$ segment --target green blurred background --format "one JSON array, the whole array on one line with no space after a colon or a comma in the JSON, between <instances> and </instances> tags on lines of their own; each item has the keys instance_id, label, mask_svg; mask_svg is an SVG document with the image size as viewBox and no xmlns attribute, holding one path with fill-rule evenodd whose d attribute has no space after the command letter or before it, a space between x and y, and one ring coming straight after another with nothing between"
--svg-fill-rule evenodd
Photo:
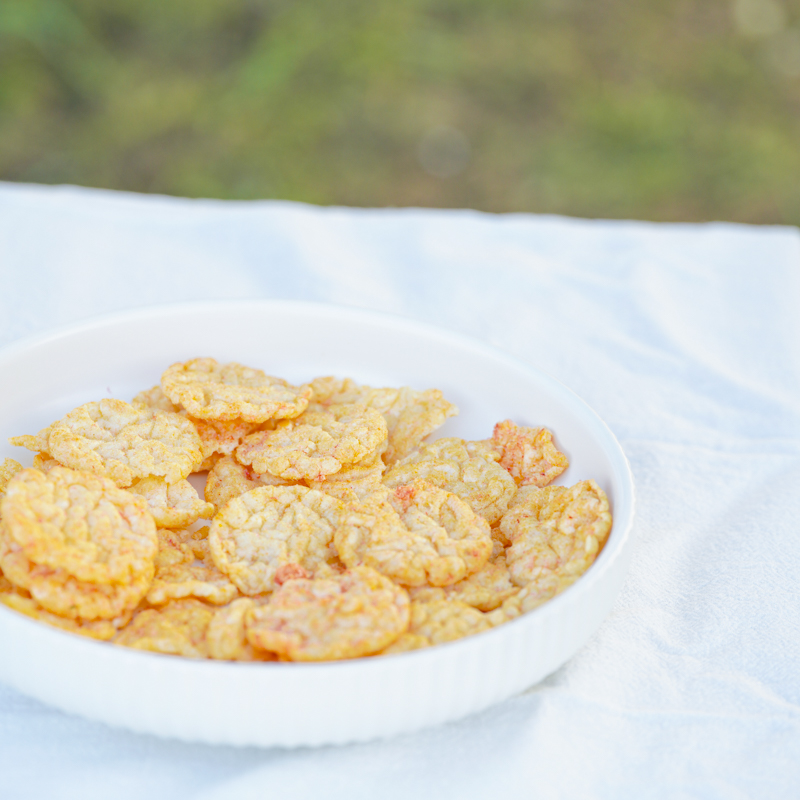
<instances>
[{"instance_id":1,"label":"green blurred background","mask_svg":"<svg viewBox=\"0 0 800 800\"><path fill-rule=\"evenodd\" d=\"M322 204L455 207L660 220L727 220L800 224L800 0L272 0L0 0L0 180L82 185L189 196L292 199Z\"/></svg>"}]
</instances>

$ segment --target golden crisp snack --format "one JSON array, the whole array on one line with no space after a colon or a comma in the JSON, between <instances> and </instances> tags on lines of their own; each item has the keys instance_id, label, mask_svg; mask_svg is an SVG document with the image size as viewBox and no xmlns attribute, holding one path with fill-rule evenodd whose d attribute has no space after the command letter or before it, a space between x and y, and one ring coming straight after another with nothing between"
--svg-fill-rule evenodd
<instances>
[{"instance_id":1,"label":"golden crisp snack","mask_svg":"<svg viewBox=\"0 0 800 800\"><path fill-rule=\"evenodd\" d=\"M333 544L333 535L343 513L343 505L336 499L321 492L300 486L266 486L254 489L230 500L214 518L209 535L209 545L214 562L221 571L229 576L243 594L254 595L272 591L276 588L276 575L281 567L296 565L311 575L323 565L338 561Z\"/></svg>"},{"instance_id":2,"label":"golden crisp snack","mask_svg":"<svg viewBox=\"0 0 800 800\"><path fill-rule=\"evenodd\" d=\"M350 378L343 379L328 376L314 379L311 384L314 391L313 403L328 407L337 404L359 403L379 411L386 419L388 434L388 447L383 457L386 464L390 466L416 449L425 437L444 423L446 419L459 413L457 407L443 398L441 391L433 389L418 392L408 387L396 388L375 388L358 384Z\"/></svg>"},{"instance_id":3,"label":"golden crisp snack","mask_svg":"<svg viewBox=\"0 0 800 800\"><path fill-rule=\"evenodd\" d=\"M433 586L445 586L456 582L483 567L492 552L492 540L488 523L455 495L421 481L396 488L387 503L379 504L352 504L335 534L335 545L341 559L348 568L365 565L373 568L395 581L406 586L419 586L427 583Z\"/></svg>"},{"instance_id":4,"label":"golden crisp snack","mask_svg":"<svg viewBox=\"0 0 800 800\"><path fill-rule=\"evenodd\" d=\"M203 463L197 471L202 471L202 467L206 466L210 469L218 458L222 456L231 456L246 437L258 429L258 424L236 420L225 421L215 420L205 420L189 417L190 421L194 424L200 438L203 458Z\"/></svg>"},{"instance_id":5,"label":"golden crisp snack","mask_svg":"<svg viewBox=\"0 0 800 800\"><path fill-rule=\"evenodd\" d=\"M49 436L52 429L52 425L50 425L40 431L35 435L22 435L9 438L9 442L15 446L24 447L29 450L47 455L49 455Z\"/></svg>"},{"instance_id":6,"label":"golden crisp snack","mask_svg":"<svg viewBox=\"0 0 800 800\"><path fill-rule=\"evenodd\" d=\"M7 458L0 464L0 499L2 497L10 480L19 472L23 469L22 465L13 459Z\"/></svg>"},{"instance_id":7,"label":"golden crisp snack","mask_svg":"<svg viewBox=\"0 0 800 800\"><path fill-rule=\"evenodd\" d=\"M163 392L160 385L155 385L151 389L140 392L136 395L131 402L132 405L141 405L150 408L174 413L178 413L182 410L180 406L173 403Z\"/></svg>"},{"instance_id":8,"label":"golden crisp snack","mask_svg":"<svg viewBox=\"0 0 800 800\"><path fill-rule=\"evenodd\" d=\"M569 487L547 487L543 489L532 488L524 493L524 499L513 506L502 519L500 527L511 543L506 552L509 573L514 584L521 587L541 581L550 581L553 576L574 580L585 572L593 562L608 537L612 525L607 497L594 481L586 480Z\"/></svg>"},{"instance_id":9,"label":"golden crisp snack","mask_svg":"<svg viewBox=\"0 0 800 800\"><path fill-rule=\"evenodd\" d=\"M495 425L492 438L487 442L495 448L500 457L499 462L512 476L520 487L530 485L542 487L550 483L569 466L568 458L554 446L551 433L545 428L534 428L518 426L508 419Z\"/></svg>"},{"instance_id":10,"label":"golden crisp snack","mask_svg":"<svg viewBox=\"0 0 800 800\"><path fill-rule=\"evenodd\" d=\"M507 471L497 463L497 453L487 443L467 441L457 438L443 438L425 445L393 466L384 477L384 483L392 488L418 480L423 480L458 496L491 525L504 514L517 489L515 481Z\"/></svg>"},{"instance_id":11,"label":"golden crisp snack","mask_svg":"<svg viewBox=\"0 0 800 800\"><path fill-rule=\"evenodd\" d=\"M226 605L239 595L235 585L211 563L181 563L158 569L146 597L147 602L155 606L162 605L168 601L191 597L198 598L215 605Z\"/></svg>"},{"instance_id":12,"label":"golden crisp snack","mask_svg":"<svg viewBox=\"0 0 800 800\"><path fill-rule=\"evenodd\" d=\"M295 661L318 661L361 657L379 652L403 633L409 625L409 600L406 592L372 569L365 567L358 567L335 577L313 580L290 580L274 593L268 604L252 610L248 615L247 634L250 644L274 653L283 659Z\"/></svg>"},{"instance_id":13,"label":"golden crisp snack","mask_svg":"<svg viewBox=\"0 0 800 800\"><path fill-rule=\"evenodd\" d=\"M251 661L277 661L275 654L253 647L246 638L246 616L258 606L252 598L238 598L215 612L206 632L206 638L209 657L220 660Z\"/></svg>"},{"instance_id":14,"label":"golden crisp snack","mask_svg":"<svg viewBox=\"0 0 800 800\"><path fill-rule=\"evenodd\" d=\"M295 387L282 379L266 375L263 371L236 363L220 364L212 358L197 358L186 362L173 364L162 374L161 383L163 392L173 403L180 404L192 417L205 420L233 420L240 419L245 422L263 423L271 419L295 418L306 409L312 393L311 387L306 385Z\"/></svg>"},{"instance_id":15,"label":"golden crisp snack","mask_svg":"<svg viewBox=\"0 0 800 800\"><path fill-rule=\"evenodd\" d=\"M202 560L209 556L207 541L208 527L203 527L196 531L185 529L177 530L161 529L157 530L158 550L155 563L156 570L163 569L181 564L191 564L196 560Z\"/></svg>"},{"instance_id":16,"label":"golden crisp snack","mask_svg":"<svg viewBox=\"0 0 800 800\"><path fill-rule=\"evenodd\" d=\"M518 591L518 587L512 583L504 555L499 557L494 561L489 561L482 569L459 582L445 588L444 591L447 599L459 601L485 612L491 611L498 607L507 599Z\"/></svg>"},{"instance_id":17,"label":"golden crisp snack","mask_svg":"<svg viewBox=\"0 0 800 800\"><path fill-rule=\"evenodd\" d=\"M156 527L144 499L119 488L109 479L59 466L45 474L33 469L22 470L9 483L2 504L3 524L9 540L19 545L25 556L36 565L64 571L78 580L101 584L123 584L140 575L152 575L157 546Z\"/></svg>"},{"instance_id":18,"label":"golden crisp snack","mask_svg":"<svg viewBox=\"0 0 800 800\"><path fill-rule=\"evenodd\" d=\"M32 467L46 473L56 466L63 466L57 461L44 453L38 452L33 457Z\"/></svg>"},{"instance_id":19,"label":"golden crisp snack","mask_svg":"<svg viewBox=\"0 0 800 800\"><path fill-rule=\"evenodd\" d=\"M253 489L266 485L275 486L290 485L295 482L285 481L266 473L262 475L255 474L252 469L241 464L230 456L223 456L214 465L208 473L204 492L206 500L214 505L217 509L221 509L229 500Z\"/></svg>"},{"instance_id":20,"label":"golden crisp snack","mask_svg":"<svg viewBox=\"0 0 800 800\"><path fill-rule=\"evenodd\" d=\"M310 479L319 481L343 468L374 457L379 449L383 449L387 440L386 422L380 413L362 404L334 405L320 411L308 411L296 419L282 423L273 431L261 431L248 436L236 450L236 459L242 464L251 465L256 473L267 473L286 480Z\"/></svg>"},{"instance_id":21,"label":"golden crisp snack","mask_svg":"<svg viewBox=\"0 0 800 800\"><path fill-rule=\"evenodd\" d=\"M464 603L453 600L432 599L423 601L413 600L411 604L410 626L407 632L382 651L382 656L405 652L457 640L490 629L493 625L480 611Z\"/></svg>"},{"instance_id":22,"label":"golden crisp snack","mask_svg":"<svg viewBox=\"0 0 800 800\"><path fill-rule=\"evenodd\" d=\"M181 415L132 405L116 399L106 399L81 405L52 425L48 442L49 454L62 465L112 479L120 488L130 486L136 479L151 476L163 476L171 484L188 476L201 459L200 441L194 426Z\"/></svg>"},{"instance_id":23,"label":"golden crisp snack","mask_svg":"<svg viewBox=\"0 0 800 800\"><path fill-rule=\"evenodd\" d=\"M201 500L195 488L185 478L169 485L163 478L151 477L139 480L130 487L129 491L144 498L158 528L181 528L189 526L199 519L210 519L216 511L213 504Z\"/></svg>"},{"instance_id":24,"label":"golden crisp snack","mask_svg":"<svg viewBox=\"0 0 800 800\"><path fill-rule=\"evenodd\" d=\"M193 658L208 658L206 632L214 615L214 609L200 601L192 598L170 602L160 609L148 609L139 612L125 629L120 632L113 641L117 644L138 649Z\"/></svg>"},{"instance_id":25,"label":"golden crisp snack","mask_svg":"<svg viewBox=\"0 0 800 800\"><path fill-rule=\"evenodd\" d=\"M384 502L388 500L389 491L382 481L382 477L385 467L380 455L376 454L373 458L343 468L334 474L326 476L321 480L306 480L308 486L331 495L347 503L354 502Z\"/></svg>"},{"instance_id":26,"label":"golden crisp snack","mask_svg":"<svg viewBox=\"0 0 800 800\"><path fill-rule=\"evenodd\" d=\"M78 580L63 569L36 565L27 558L18 544L10 539L4 527L0 527L0 566L6 577L14 586L27 592L47 611L81 622L89 622L97 620L111 620L115 627L121 627L128 614L136 607L144 596L152 580L152 571L135 575L128 582L119 584L104 584Z\"/></svg>"},{"instance_id":27,"label":"golden crisp snack","mask_svg":"<svg viewBox=\"0 0 800 800\"><path fill-rule=\"evenodd\" d=\"M3 591L0 586L0 602L5 606L36 620L69 632L95 639L105 641L111 640L117 632L117 628L112 622L105 620L81 623L69 618L48 612L32 598L18 591Z\"/></svg>"}]
</instances>

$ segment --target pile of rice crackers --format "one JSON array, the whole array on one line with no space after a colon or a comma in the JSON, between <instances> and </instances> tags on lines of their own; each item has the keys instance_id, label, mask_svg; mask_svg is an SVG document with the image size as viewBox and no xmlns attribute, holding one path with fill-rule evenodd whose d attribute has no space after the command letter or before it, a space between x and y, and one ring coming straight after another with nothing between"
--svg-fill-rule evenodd
<instances>
[{"instance_id":1,"label":"pile of rice crackers","mask_svg":"<svg viewBox=\"0 0 800 800\"><path fill-rule=\"evenodd\" d=\"M244 661L319 661L401 653L480 633L530 611L568 587L589 568L609 535L611 520L606 494L590 479L570 487L549 485L569 466L548 430L499 421L489 439L471 441L455 438L425 439L458 410L435 389L375 388L328 376L297 386L244 365L200 358L169 366L158 385L127 402L110 398L82 405L37 434L14 437L10 442L36 452L31 469L7 458L0 466L0 602L17 611L70 632L134 648L189 657ZM203 498L188 479L194 473L207 473Z\"/></svg>"}]
</instances>

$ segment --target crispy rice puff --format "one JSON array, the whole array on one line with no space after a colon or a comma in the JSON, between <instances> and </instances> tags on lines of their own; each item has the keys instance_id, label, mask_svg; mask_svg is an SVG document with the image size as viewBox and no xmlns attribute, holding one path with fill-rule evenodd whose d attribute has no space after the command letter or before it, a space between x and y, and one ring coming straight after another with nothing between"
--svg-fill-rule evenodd
<instances>
[{"instance_id":1,"label":"crispy rice puff","mask_svg":"<svg viewBox=\"0 0 800 800\"><path fill-rule=\"evenodd\" d=\"M52 425L50 425L40 431L35 435L22 435L9 438L9 442L15 446L24 447L29 450L49 456L49 437L52 429Z\"/></svg>"},{"instance_id":2,"label":"crispy rice puff","mask_svg":"<svg viewBox=\"0 0 800 800\"><path fill-rule=\"evenodd\" d=\"M339 471L318 481L312 480L307 480L308 486L333 496L347 503L354 502L371 503L387 501L390 493L382 481L382 477L385 467L380 455L376 454L372 459L352 466L345 467Z\"/></svg>"},{"instance_id":3,"label":"crispy rice puff","mask_svg":"<svg viewBox=\"0 0 800 800\"><path fill-rule=\"evenodd\" d=\"M3 526L5 545L1 558L3 570L12 582L25 589L49 611L84 620L113 618L134 607L144 595L153 577L157 543L155 524L143 499L117 488L110 480L58 466L46 474L33 469L22 470L10 483L2 503Z\"/></svg>"},{"instance_id":4,"label":"crispy rice puff","mask_svg":"<svg viewBox=\"0 0 800 800\"><path fill-rule=\"evenodd\" d=\"M383 449L387 440L386 423L380 413L363 405L350 404L334 406L318 411L308 411L296 419L282 423L274 431L261 431L248 436L236 450L236 458L242 464L251 465L257 474L269 473L276 477L288 480L314 479L319 480L346 467L374 457L379 449Z\"/></svg>"},{"instance_id":5,"label":"crispy rice puff","mask_svg":"<svg viewBox=\"0 0 800 800\"><path fill-rule=\"evenodd\" d=\"M240 464L232 456L224 456L217 461L209 472L204 491L206 500L214 505L217 509L221 509L229 500L253 489L265 486L280 486L291 485L295 482L285 481L266 473L262 475L255 474L251 468Z\"/></svg>"},{"instance_id":6,"label":"crispy rice puff","mask_svg":"<svg viewBox=\"0 0 800 800\"><path fill-rule=\"evenodd\" d=\"M372 569L359 567L332 578L309 580L288 580L271 598L269 603L251 611L248 618L247 637L254 646L276 653L282 659L296 661L317 661L360 657L378 652L400 636L407 629L409 622L409 600L406 592Z\"/></svg>"},{"instance_id":7,"label":"crispy rice puff","mask_svg":"<svg viewBox=\"0 0 800 800\"><path fill-rule=\"evenodd\" d=\"M114 623L108 620L101 620L90 622L80 622L48 612L23 590L15 589L4 591L0 586L0 603L28 617L68 632L107 642L117 633L117 628Z\"/></svg>"},{"instance_id":8,"label":"crispy rice puff","mask_svg":"<svg viewBox=\"0 0 800 800\"><path fill-rule=\"evenodd\" d=\"M560 579L575 580L589 568L608 537L612 523L607 497L594 481L586 480L569 487L532 488L521 491L522 497L503 517L500 528L511 543L505 552L511 580L516 585L522 587L541 582L551 586L553 575Z\"/></svg>"},{"instance_id":9,"label":"crispy rice puff","mask_svg":"<svg viewBox=\"0 0 800 800\"><path fill-rule=\"evenodd\" d=\"M492 625L485 615L473 607L454 600L433 600L424 601L412 600L411 605L411 618L408 631L382 651L381 655L390 655L449 642L490 629Z\"/></svg>"},{"instance_id":10,"label":"crispy rice puff","mask_svg":"<svg viewBox=\"0 0 800 800\"><path fill-rule=\"evenodd\" d=\"M193 425L181 415L130 405L117 399L106 399L82 405L51 426L46 450L40 450L65 466L109 478L122 488L129 486L137 479L152 476L163 476L170 484L187 477L201 458L200 440Z\"/></svg>"},{"instance_id":11,"label":"crispy rice puff","mask_svg":"<svg viewBox=\"0 0 800 800\"><path fill-rule=\"evenodd\" d=\"M328 376L315 379L311 385L314 391L314 403L329 407L336 404L360 403L379 411L386 420L388 432L388 446L383 458L386 465L391 465L415 450L425 437L444 423L446 419L459 413L457 407L445 400L440 390L415 391L408 387L396 388L374 388L358 384L349 378L343 380Z\"/></svg>"},{"instance_id":12,"label":"crispy rice puff","mask_svg":"<svg viewBox=\"0 0 800 800\"><path fill-rule=\"evenodd\" d=\"M272 419L294 418L305 410L312 393L311 386L296 387L279 378L268 376L262 371L236 363L220 364L211 358L198 358L182 363L175 363L162 374L161 383L163 392L173 403L180 404L193 417L205 420L239 420L252 423L262 423Z\"/></svg>"},{"instance_id":13,"label":"crispy rice puff","mask_svg":"<svg viewBox=\"0 0 800 800\"><path fill-rule=\"evenodd\" d=\"M488 524L457 496L420 481L395 489L388 502L380 504L352 504L336 532L334 541L341 560L350 568L362 565L370 566L398 583L408 586L417 586L427 583L434 586L450 585L482 568L493 550Z\"/></svg>"},{"instance_id":14,"label":"crispy rice puff","mask_svg":"<svg viewBox=\"0 0 800 800\"><path fill-rule=\"evenodd\" d=\"M10 458L6 458L0 465L0 498L2 497L10 480L23 469L22 465Z\"/></svg>"},{"instance_id":15,"label":"crispy rice puff","mask_svg":"<svg viewBox=\"0 0 800 800\"><path fill-rule=\"evenodd\" d=\"M173 403L163 392L160 385L156 385L150 389L141 392L135 396L131 402L132 405L139 405L154 409L175 413L179 413L182 410L180 406Z\"/></svg>"},{"instance_id":16,"label":"crispy rice puff","mask_svg":"<svg viewBox=\"0 0 800 800\"><path fill-rule=\"evenodd\" d=\"M443 438L422 446L420 450L411 454L391 468L384 477L384 483L392 488L418 480L423 480L460 497L477 513L484 517L490 525L500 519L517 489L515 481L504 468L497 463L497 453L484 442L471 442L456 438Z\"/></svg>"},{"instance_id":17,"label":"crispy rice puff","mask_svg":"<svg viewBox=\"0 0 800 800\"><path fill-rule=\"evenodd\" d=\"M133 619L114 639L115 643L123 646L166 654L195 658L207 658L209 654L206 641L206 632L215 613L213 608L196 599L188 598L171 602L160 609L148 609L139 612Z\"/></svg>"},{"instance_id":18,"label":"crispy rice puff","mask_svg":"<svg viewBox=\"0 0 800 800\"><path fill-rule=\"evenodd\" d=\"M485 565L482 569L459 582L443 588L421 587L409 590L412 600L430 600L434 599L458 601L485 612L491 611L499 607L509 598L518 592L519 588L511 582L510 575L503 555Z\"/></svg>"},{"instance_id":19,"label":"crispy rice puff","mask_svg":"<svg viewBox=\"0 0 800 800\"><path fill-rule=\"evenodd\" d=\"M209 545L214 562L221 571L229 576L243 594L254 595L272 591L276 588L276 580L289 568L297 569L299 575L310 575L326 564L336 563L338 559L333 544L334 531L342 516L344 508L340 501L321 492L300 486L268 487L257 488L230 500L214 518L209 535Z\"/></svg>"},{"instance_id":20,"label":"crispy rice puff","mask_svg":"<svg viewBox=\"0 0 800 800\"><path fill-rule=\"evenodd\" d=\"M259 606L252 598L238 598L215 612L206 632L206 639L209 656L214 659L240 661L277 661L276 655L252 646L247 639L246 623L248 615Z\"/></svg>"},{"instance_id":21,"label":"crispy rice puff","mask_svg":"<svg viewBox=\"0 0 800 800\"><path fill-rule=\"evenodd\" d=\"M182 528L190 525L199 519L210 519L216 511L212 503L202 501L192 484L184 479L170 485L162 478L149 477L138 481L130 487L129 491L144 498L158 528Z\"/></svg>"},{"instance_id":22,"label":"crispy rice puff","mask_svg":"<svg viewBox=\"0 0 800 800\"><path fill-rule=\"evenodd\" d=\"M542 487L550 483L562 473L569 465L567 457L555 447L552 441L552 434L545 428L521 427L509 420L495 424L493 435L488 444L498 452L500 465L508 471L519 486L533 486Z\"/></svg>"}]
</instances>

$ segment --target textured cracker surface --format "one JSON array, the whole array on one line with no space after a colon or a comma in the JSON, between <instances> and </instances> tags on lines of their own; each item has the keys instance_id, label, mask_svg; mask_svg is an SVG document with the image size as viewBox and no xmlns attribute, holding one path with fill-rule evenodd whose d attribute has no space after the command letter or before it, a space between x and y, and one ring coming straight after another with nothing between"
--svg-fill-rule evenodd
<instances>
[{"instance_id":1,"label":"textured cracker surface","mask_svg":"<svg viewBox=\"0 0 800 800\"><path fill-rule=\"evenodd\" d=\"M409 600L406 592L378 573L366 567L358 567L341 575L325 579L288 581L272 597L269 603L251 612L248 624L248 639L252 644L292 661L313 661L359 657L378 652L400 636L407 628L409 621Z\"/></svg>"}]
</instances>

